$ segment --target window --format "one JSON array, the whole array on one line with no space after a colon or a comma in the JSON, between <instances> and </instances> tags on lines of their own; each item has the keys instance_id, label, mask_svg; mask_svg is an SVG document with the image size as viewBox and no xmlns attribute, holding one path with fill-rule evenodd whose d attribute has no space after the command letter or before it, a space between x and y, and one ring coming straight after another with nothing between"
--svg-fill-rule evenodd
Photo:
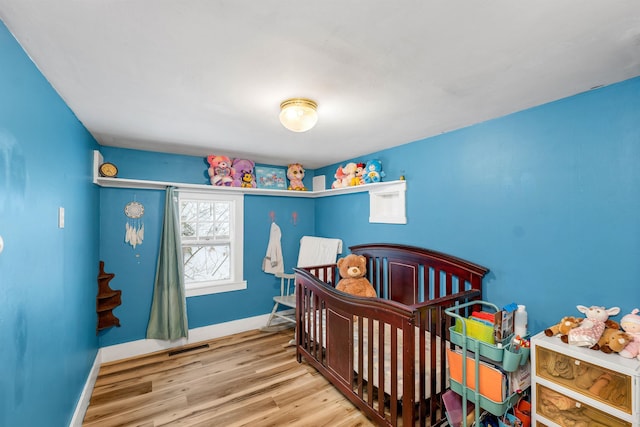
<instances>
[{"instance_id":1,"label":"window","mask_svg":"<svg viewBox=\"0 0 640 427\"><path fill-rule=\"evenodd\" d=\"M246 283L242 278L243 266L243 195L188 191L180 190L179 195L179 202L181 229L181 244L183 256L186 297L246 289Z\"/></svg>"}]
</instances>

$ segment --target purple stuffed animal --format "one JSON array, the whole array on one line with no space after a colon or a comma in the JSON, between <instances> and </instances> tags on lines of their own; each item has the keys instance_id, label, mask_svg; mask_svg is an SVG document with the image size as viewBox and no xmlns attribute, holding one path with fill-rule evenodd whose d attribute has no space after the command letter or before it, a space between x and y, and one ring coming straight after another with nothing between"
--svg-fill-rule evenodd
<instances>
[{"instance_id":1,"label":"purple stuffed animal","mask_svg":"<svg viewBox=\"0 0 640 427\"><path fill-rule=\"evenodd\" d=\"M234 173L232 186L235 187L256 188L256 181L254 172L255 164L253 161L244 159L234 159L232 166Z\"/></svg>"}]
</instances>

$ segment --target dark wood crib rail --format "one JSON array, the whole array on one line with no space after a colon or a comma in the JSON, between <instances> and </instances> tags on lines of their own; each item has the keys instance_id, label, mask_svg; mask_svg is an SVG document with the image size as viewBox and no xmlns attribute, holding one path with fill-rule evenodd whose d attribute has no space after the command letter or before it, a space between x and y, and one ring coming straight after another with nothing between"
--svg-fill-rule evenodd
<instances>
[{"instance_id":1,"label":"dark wood crib rail","mask_svg":"<svg viewBox=\"0 0 640 427\"><path fill-rule=\"evenodd\" d=\"M444 308L482 298L481 283L487 269L452 256L420 248L398 245L373 244L351 247L352 252L365 255L368 260L370 280L382 298L364 298L345 294L334 289L337 271L333 265L296 270L297 325L296 350L298 362L304 359L313 366L357 406L378 424L391 426L428 425L436 426L444 423L441 395L446 386L446 345L451 318L444 313ZM317 275L331 280L329 284L317 279ZM385 347L389 352L385 361Z\"/></svg>"}]
</instances>

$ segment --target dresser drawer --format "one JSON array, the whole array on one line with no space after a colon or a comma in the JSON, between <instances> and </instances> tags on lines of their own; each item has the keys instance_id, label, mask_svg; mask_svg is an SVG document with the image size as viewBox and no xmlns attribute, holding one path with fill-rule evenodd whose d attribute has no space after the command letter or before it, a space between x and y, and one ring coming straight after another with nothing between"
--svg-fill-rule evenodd
<instances>
[{"instance_id":1,"label":"dresser drawer","mask_svg":"<svg viewBox=\"0 0 640 427\"><path fill-rule=\"evenodd\" d=\"M632 427L631 423L619 419L575 399L570 398L556 391L536 383L536 413L545 418L563 427L586 426L619 427Z\"/></svg>"},{"instance_id":2,"label":"dresser drawer","mask_svg":"<svg viewBox=\"0 0 640 427\"><path fill-rule=\"evenodd\" d=\"M540 346L536 346L535 365L535 375L581 394L627 413L632 414L632 377L584 361Z\"/></svg>"}]
</instances>

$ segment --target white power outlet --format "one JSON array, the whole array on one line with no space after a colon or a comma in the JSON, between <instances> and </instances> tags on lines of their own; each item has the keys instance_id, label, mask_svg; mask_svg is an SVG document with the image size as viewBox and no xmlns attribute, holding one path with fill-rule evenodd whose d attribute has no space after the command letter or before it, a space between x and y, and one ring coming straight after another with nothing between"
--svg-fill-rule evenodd
<instances>
[{"instance_id":1,"label":"white power outlet","mask_svg":"<svg viewBox=\"0 0 640 427\"><path fill-rule=\"evenodd\" d=\"M58 218L58 227L62 229L63 228L64 228L65 215L65 211L64 207L59 207Z\"/></svg>"},{"instance_id":2,"label":"white power outlet","mask_svg":"<svg viewBox=\"0 0 640 427\"><path fill-rule=\"evenodd\" d=\"M2 253L4 246L4 242L2 236L0 236L0 253Z\"/></svg>"}]
</instances>

